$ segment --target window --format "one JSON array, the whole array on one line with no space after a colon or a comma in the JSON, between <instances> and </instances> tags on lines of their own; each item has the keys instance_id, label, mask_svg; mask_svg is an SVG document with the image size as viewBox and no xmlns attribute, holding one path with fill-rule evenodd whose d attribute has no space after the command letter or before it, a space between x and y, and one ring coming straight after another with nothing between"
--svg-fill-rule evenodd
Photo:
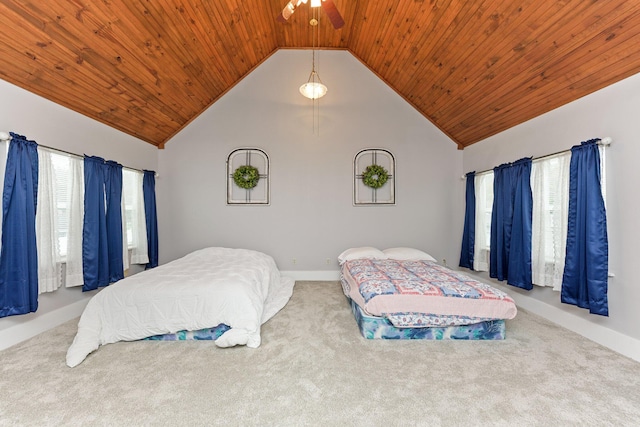
<instances>
[{"instance_id":1,"label":"window","mask_svg":"<svg viewBox=\"0 0 640 427\"><path fill-rule=\"evenodd\" d=\"M143 190L143 173L132 169L123 169L123 193L122 197L123 215L123 224L125 231L125 242L128 248L131 252L131 264L144 264L148 263L148 255Z\"/></svg>"},{"instance_id":2,"label":"window","mask_svg":"<svg viewBox=\"0 0 640 427\"><path fill-rule=\"evenodd\" d=\"M83 285L82 264L82 241L84 214L84 162L82 158L39 147L40 171L37 218L39 277L42 277L41 283L51 283L42 287L41 292L53 291L61 285L60 264L66 264L64 281L67 287ZM140 264L148 264L145 214L142 183L143 173L135 170L123 169L123 192L122 199L123 229L123 255L131 254L131 263ZM124 259L124 269L129 267L129 256Z\"/></svg>"},{"instance_id":3,"label":"window","mask_svg":"<svg viewBox=\"0 0 640 427\"><path fill-rule=\"evenodd\" d=\"M552 156L533 160L530 182L533 198L532 233L532 282L537 285L552 287L556 290L560 290L562 285L566 249L571 151ZM474 271L489 271L489 263L491 219L493 200L493 171L478 173L475 178L476 212L475 228ZM600 146L601 189L606 203L605 156L604 147Z\"/></svg>"},{"instance_id":4,"label":"window","mask_svg":"<svg viewBox=\"0 0 640 427\"><path fill-rule=\"evenodd\" d=\"M56 247L59 262L65 262L67 253L67 244L69 232L70 208L70 197L71 193L70 188L70 157L51 152L50 155L51 165L53 169L53 186L54 194L53 198L55 205L55 225L54 227L56 239Z\"/></svg>"},{"instance_id":5,"label":"window","mask_svg":"<svg viewBox=\"0 0 640 427\"><path fill-rule=\"evenodd\" d=\"M474 257L474 270L479 271L489 271L489 259L491 224L493 201L493 190L494 172L489 172L477 174L475 178L476 206L475 236Z\"/></svg>"},{"instance_id":6,"label":"window","mask_svg":"<svg viewBox=\"0 0 640 427\"><path fill-rule=\"evenodd\" d=\"M557 290L561 289L566 247L566 243L568 212L569 175L571 152L552 157L541 159L533 163L530 182L533 196L532 237L532 277L533 283L542 286L551 286Z\"/></svg>"}]
</instances>

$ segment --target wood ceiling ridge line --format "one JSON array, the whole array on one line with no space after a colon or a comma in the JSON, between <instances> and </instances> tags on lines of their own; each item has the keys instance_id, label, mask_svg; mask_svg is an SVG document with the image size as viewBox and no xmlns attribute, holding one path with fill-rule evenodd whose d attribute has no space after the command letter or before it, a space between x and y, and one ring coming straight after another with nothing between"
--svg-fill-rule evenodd
<instances>
[{"instance_id":1,"label":"wood ceiling ridge line","mask_svg":"<svg viewBox=\"0 0 640 427\"><path fill-rule=\"evenodd\" d=\"M523 66L520 57L512 58L507 69L500 72L504 75L508 74L520 76L521 84L525 84L537 76L541 77L537 70L543 66L547 67L554 63L555 59L562 59L576 52L578 48L583 46L585 38L590 36L584 30L573 34L582 34L584 37L573 36L568 38L571 43L558 43L559 48L551 49L553 44L546 45L551 54L539 55L545 57L542 63L527 67L530 71L526 75L522 75L521 70ZM486 98L479 93L475 94L471 93L465 100L463 108L456 108L457 106L451 105L448 109L441 112L444 116L455 110L458 114L462 114L466 111L473 111L480 104L486 104ZM509 86L503 84L496 88L496 92L491 93L497 96L498 92L511 93ZM478 81L468 83L468 89L478 85ZM545 45L539 44L535 50L545 48Z\"/></svg>"},{"instance_id":2,"label":"wood ceiling ridge line","mask_svg":"<svg viewBox=\"0 0 640 427\"><path fill-rule=\"evenodd\" d=\"M570 83L572 80L568 78L574 68L574 63L579 63L578 71L584 68L592 69L593 66L602 62L602 55L610 53L611 49L602 39L606 40L611 29L607 28L585 40L578 46L564 55L561 59L550 64L546 69L544 75L534 74L519 85L523 88L533 88L530 90L541 90L546 87L556 84L563 75ZM500 100L502 104L511 105L523 96L522 92L527 90L508 90L504 88L505 94L503 95L499 92L491 93ZM640 34L640 12L635 15L629 16L622 22L628 22L636 24L632 28L637 31L629 30L623 33L626 37L625 41ZM477 99L477 101L468 107L472 111L477 111L478 105L486 105L486 100ZM616 46L620 46L622 35L619 35ZM562 59L570 56L571 62L564 61ZM636 43L631 42L633 46Z\"/></svg>"},{"instance_id":3,"label":"wood ceiling ridge line","mask_svg":"<svg viewBox=\"0 0 640 427\"><path fill-rule=\"evenodd\" d=\"M349 51L352 55L383 82L392 90L416 110L420 114L424 117L435 126L453 142L458 145L458 149L462 149L464 147L462 143L445 129L441 127L438 123L434 122L428 115L413 102L400 92L392 85L367 64L362 58L358 57L358 55L351 51Z\"/></svg>"},{"instance_id":4,"label":"wood ceiling ridge line","mask_svg":"<svg viewBox=\"0 0 640 427\"><path fill-rule=\"evenodd\" d=\"M457 39L468 40L473 39L473 35L477 30L477 25L473 22L478 22L480 18L486 14L489 9L485 7L488 3L492 3L495 0L486 0L476 4L474 8L461 9L455 17L450 22L437 41L433 43L427 52L421 52L422 61L416 69L428 70L432 70L431 74L436 77L439 73L433 69L434 65L447 61L442 59L444 53L450 51L455 55L458 51L460 56L465 49L450 49L450 47L458 45ZM410 79L406 88L407 92L416 94L416 87L422 83L416 80L412 81ZM443 83L439 79L433 78L431 84L444 89ZM491 25L491 20L485 20L486 25ZM449 60L452 61L456 58L455 56Z\"/></svg>"},{"instance_id":5,"label":"wood ceiling ridge line","mask_svg":"<svg viewBox=\"0 0 640 427\"><path fill-rule=\"evenodd\" d=\"M266 61L274 54L280 49L276 48L266 56L259 63L255 65L249 70L239 79L231 85L223 92L221 93L215 98L204 108L200 112L193 116L190 120L185 123L174 132L166 137L166 138L157 145L159 149L164 149L165 145L176 135L187 126L203 113L208 110L211 106L226 94L230 91L237 85L245 78Z\"/></svg>"},{"instance_id":6,"label":"wood ceiling ridge line","mask_svg":"<svg viewBox=\"0 0 640 427\"><path fill-rule=\"evenodd\" d=\"M474 57L464 56L469 49L453 48L454 54L449 61L454 64L460 64L448 73L442 73L443 78L437 81L438 86L443 89L438 96L431 98L431 105L437 105L444 99L448 100L458 92L467 93L462 88L475 88L486 79L487 75L491 75L505 58L511 58L515 56L512 48L508 46L509 42L506 37L500 37L498 43L494 42L500 33L497 29L490 33L486 31L487 26L483 26L475 33L480 33L484 36L476 38L475 49L470 54ZM526 25L521 25L527 22L532 13L538 13L542 9L528 8L529 13L523 13L519 6L513 9L509 9L504 12L515 18L508 22L504 22L499 25L518 28L523 27L518 32L524 34L529 32ZM439 111L440 115L445 115L444 111ZM488 20L489 28L493 25Z\"/></svg>"},{"instance_id":7,"label":"wood ceiling ridge line","mask_svg":"<svg viewBox=\"0 0 640 427\"><path fill-rule=\"evenodd\" d=\"M389 69L403 69L405 76L404 78L399 77L395 79L396 85L399 89L406 93L412 93L411 89L417 85L416 79L413 78L418 70L422 70L424 74L430 74L429 68L423 68L423 63L428 62L431 57L430 52L438 45L442 43L442 39L449 34L447 29L451 27L453 22L458 15L461 9L454 9L458 4L461 8L463 4L449 0L449 2L441 8L442 12L437 14L431 18L427 24L426 28L423 28L417 40L410 44L410 49L404 49L392 59ZM435 31L441 27L445 28L445 31ZM414 51L414 47L419 55L418 57ZM409 62L408 67L403 66Z\"/></svg>"}]
</instances>

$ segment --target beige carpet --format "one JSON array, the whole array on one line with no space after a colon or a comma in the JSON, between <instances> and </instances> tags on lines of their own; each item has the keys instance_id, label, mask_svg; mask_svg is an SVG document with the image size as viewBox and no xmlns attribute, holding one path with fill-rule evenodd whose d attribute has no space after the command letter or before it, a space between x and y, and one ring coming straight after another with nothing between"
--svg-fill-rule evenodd
<instances>
[{"instance_id":1,"label":"beige carpet","mask_svg":"<svg viewBox=\"0 0 640 427\"><path fill-rule=\"evenodd\" d=\"M112 344L100 348L75 369L65 367L65 353L75 334L75 320L0 353L0 426L102 425L127 426L153 425L306 426L505 426L640 425L640 364L522 310L514 320L508 322L506 341L379 341L362 339L338 282L298 282L288 305L262 328L262 347L221 349L206 341L176 342L148 341Z\"/></svg>"}]
</instances>

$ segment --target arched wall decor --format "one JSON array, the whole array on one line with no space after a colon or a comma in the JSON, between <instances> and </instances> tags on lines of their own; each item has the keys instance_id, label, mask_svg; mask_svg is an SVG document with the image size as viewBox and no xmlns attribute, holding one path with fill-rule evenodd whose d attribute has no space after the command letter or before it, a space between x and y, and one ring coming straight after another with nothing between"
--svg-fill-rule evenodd
<instances>
[{"instance_id":1,"label":"arched wall decor","mask_svg":"<svg viewBox=\"0 0 640 427\"><path fill-rule=\"evenodd\" d=\"M353 202L355 206L362 205L395 205L395 158L391 152L385 149L380 148L376 149L371 148L362 150L355 155L354 162ZM381 175L376 174L377 170L381 172ZM367 180L369 185L365 184Z\"/></svg>"},{"instance_id":2,"label":"arched wall decor","mask_svg":"<svg viewBox=\"0 0 640 427\"><path fill-rule=\"evenodd\" d=\"M227 205L269 205L270 201L270 191L269 160L267 153L260 149L256 148L242 148L232 151L227 158ZM250 174L253 168L257 169L258 173L256 183L256 178ZM240 173L236 174L237 171L241 172L246 171L244 175ZM240 180L241 186L236 183L236 180Z\"/></svg>"}]
</instances>

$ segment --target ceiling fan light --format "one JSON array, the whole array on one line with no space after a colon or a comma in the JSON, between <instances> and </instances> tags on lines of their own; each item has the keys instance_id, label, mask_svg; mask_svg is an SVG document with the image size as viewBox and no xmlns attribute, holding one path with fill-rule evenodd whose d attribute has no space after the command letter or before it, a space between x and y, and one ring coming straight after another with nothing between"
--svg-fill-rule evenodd
<instances>
[{"instance_id":1,"label":"ceiling fan light","mask_svg":"<svg viewBox=\"0 0 640 427\"><path fill-rule=\"evenodd\" d=\"M311 2L310 6L313 7L320 7L321 5L321 0L311 0Z\"/></svg>"},{"instance_id":2,"label":"ceiling fan light","mask_svg":"<svg viewBox=\"0 0 640 427\"><path fill-rule=\"evenodd\" d=\"M308 82L300 86L300 93L307 98L314 100L323 97L327 92L327 87L323 84L319 82Z\"/></svg>"}]
</instances>

